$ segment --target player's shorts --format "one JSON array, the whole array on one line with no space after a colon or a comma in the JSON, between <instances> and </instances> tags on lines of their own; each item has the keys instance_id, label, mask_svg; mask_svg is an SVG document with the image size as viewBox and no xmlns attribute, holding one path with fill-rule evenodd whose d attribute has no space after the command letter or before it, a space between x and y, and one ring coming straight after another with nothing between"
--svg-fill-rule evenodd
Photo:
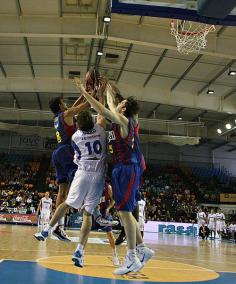
<instances>
[{"instance_id":1,"label":"player's shorts","mask_svg":"<svg viewBox=\"0 0 236 284\"><path fill-rule=\"evenodd\" d=\"M209 222L208 227L210 231L216 231L216 223L214 222Z\"/></svg>"},{"instance_id":2,"label":"player's shorts","mask_svg":"<svg viewBox=\"0 0 236 284\"><path fill-rule=\"evenodd\" d=\"M206 224L205 220L200 220L202 219L198 220L198 227L200 228L202 225Z\"/></svg>"},{"instance_id":3,"label":"player's shorts","mask_svg":"<svg viewBox=\"0 0 236 284\"><path fill-rule=\"evenodd\" d=\"M225 228L225 222L223 221L216 221L216 231L219 232L217 231L223 232Z\"/></svg>"},{"instance_id":4,"label":"player's shorts","mask_svg":"<svg viewBox=\"0 0 236 284\"><path fill-rule=\"evenodd\" d=\"M66 204L76 209L85 209L88 213L93 214L94 210L100 202L101 197L104 189L105 178L105 174L98 172L89 172L77 170L69 190L68 196L66 200Z\"/></svg>"},{"instance_id":5,"label":"player's shorts","mask_svg":"<svg viewBox=\"0 0 236 284\"><path fill-rule=\"evenodd\" d=\"M63 145L59 146L56 150L55 149L52 155L52 161L55 167L56 171L56 178L58 183L71 183L73 179L75 171L77 170L77 165L73 163L74 155L74 150L72 146L68 144L67 145Z\"/></svg>"},{"instance_id":6,"label":"player's shorts","mask_svg":"<svg viewBox=\"0 0 236 284\"><path fill-rule=\"evenodd\" d=\"M49 223L50 215L50 211L42 211L40 216L41 222L41 224L45 223Z\"/></svg>"},{"instance_id":7,"label":"player's shorts","mask_svg":"<svg viewBox=\"0 0 236 284\"><path fill-rule=\"evenodd\" d=\"M114 197L116 207L118 211L125 211L132 212L137 206L136 194L137 194L139 183L139 177L140 179L138 165L136 164L118 164L120 165L115 165L112 172L112 179L113 199Z\"/></svg>"}]
</instances>

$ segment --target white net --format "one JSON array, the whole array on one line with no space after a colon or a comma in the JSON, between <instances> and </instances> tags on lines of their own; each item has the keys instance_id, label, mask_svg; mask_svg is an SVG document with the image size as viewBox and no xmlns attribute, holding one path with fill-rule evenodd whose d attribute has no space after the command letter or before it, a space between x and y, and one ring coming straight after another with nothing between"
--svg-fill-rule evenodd
<instances>
[{"instance_id":1,"label":"white net","mask_svg":"<svg viewBox=\"0 0 236 284\"><path fill-rule=\"evenodd\" d=\"M206 36L207 36L209 32L211 32L215 31L215 26L202 23L192 22L193 21L177 20L172 20L170 23L171 35L172 35L176 38L177 46L177 50L181 53L185 54L194 53L198 53L203 49L205 48L207 43Z\"/></svg>"}]
</instances>

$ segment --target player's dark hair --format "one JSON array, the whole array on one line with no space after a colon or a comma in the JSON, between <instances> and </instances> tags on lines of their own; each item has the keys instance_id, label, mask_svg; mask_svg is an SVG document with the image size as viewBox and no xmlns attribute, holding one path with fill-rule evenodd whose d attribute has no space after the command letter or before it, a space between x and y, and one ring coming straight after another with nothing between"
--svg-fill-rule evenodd
<instances>
[{"instance_id":1,"label":"player's dark hair","mask_svg":"<svg viewBox=\"0 0 236 284\"><path fill-rule=\"evenodd\" d=\"M135 97L129 97L125 100L127 100L126 105L126 110L124 114L127 117L131 117L137 114L138 114L139 110L139 106L138 102L133 98Z\"/></svg>"},{"instance_id":2,"label":"player's dark hair","mask_svg":"<svg viewBox=\"0 0 236 284\"><path fill-rule=\"evenodd\" d=\"M50 99L49 103L49 107L54 114L56 114L62 110L60 108L61 100L63 98L59 97L55 97L51 99Z\"/></svg>"},{"instance_id":3,"label":"player's dark hair","mask_svg":"<svg viewBox=\"0 0 236 284\"><path fill-rule=\"evenodd\" d=\"M94 128L94 124L92 116L90 112L86 111L82 111L78 114L77 119L77 124L79 129L84 132L88 132L92 130Z\"/></svg>"}]
</instances>

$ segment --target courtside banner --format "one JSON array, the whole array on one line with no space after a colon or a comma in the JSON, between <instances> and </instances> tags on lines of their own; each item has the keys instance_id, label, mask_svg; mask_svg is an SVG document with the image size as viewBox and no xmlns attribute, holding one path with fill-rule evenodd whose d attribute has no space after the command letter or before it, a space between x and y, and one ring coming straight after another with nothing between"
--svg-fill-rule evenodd
<instances>
[{"instance_id":1,"label":"courtside banner","mask_svg":"<svg viewBox=\"0 0 236 284\"><path fill-rule=\"evenodd\" d=\"M175 234L179 234L196 235L198 232L198 228L197 224L187 223L168 222L154 221L149 221L145 224L144 229L145 232L156 233L164 233Z\"/></svg>"},{"instance_id":2,"label":"courtside banner","mask_svg":"<svg viewBox=\"0 0 236 284\"><path fill-rule=\"evenodd\" d=\"M24 224L37 225L37 215L29 214L16 214L0 213L0 223L15 223Z\"/></svg>"}]
</instances>

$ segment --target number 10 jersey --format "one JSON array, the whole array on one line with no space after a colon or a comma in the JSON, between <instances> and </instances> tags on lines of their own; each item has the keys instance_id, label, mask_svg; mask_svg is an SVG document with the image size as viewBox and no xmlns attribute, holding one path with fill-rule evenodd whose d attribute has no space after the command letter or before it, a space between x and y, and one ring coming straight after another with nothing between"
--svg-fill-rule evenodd
<instances>
[{"instance_id":1,"label":"number 10 jersey","mask_svg":"<svg viewBox=\"0 0 236 284\"><path fill-rule=\"evenodd\" d=\"M74 158L74 163L78 165L78 170L81 170L91 172L99 172L104 173L106 170L106 158L107 154L106 135L104 128L97 124L95 124L93 129L88 132L84 132L80 130L77 130L72 137L72 145L74 149L75 153Z\"/></svg>"}]
</instances>

